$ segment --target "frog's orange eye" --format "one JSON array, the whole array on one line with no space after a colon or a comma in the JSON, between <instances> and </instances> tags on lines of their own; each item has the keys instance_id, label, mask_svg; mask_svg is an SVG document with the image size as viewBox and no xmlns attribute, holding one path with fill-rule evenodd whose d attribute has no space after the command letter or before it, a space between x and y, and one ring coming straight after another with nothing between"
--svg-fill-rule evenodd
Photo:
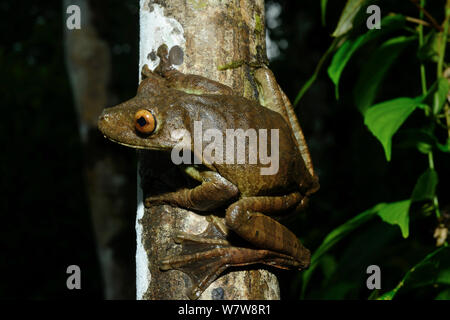
<instances>
[{"instance_id":1,"label":"frog's orange eye","mask_svg":"<svg viewBox=\"0 0 450 320\"><path fill-rule=\"evenodd\" d=\"M150 134L155 130L156 126L156 119L153 114L149 111L145 109L140 109L142 110L138 110L135 114L134 120L136 129L140 132L146 134Z\"/></svg>"}]
</instances>

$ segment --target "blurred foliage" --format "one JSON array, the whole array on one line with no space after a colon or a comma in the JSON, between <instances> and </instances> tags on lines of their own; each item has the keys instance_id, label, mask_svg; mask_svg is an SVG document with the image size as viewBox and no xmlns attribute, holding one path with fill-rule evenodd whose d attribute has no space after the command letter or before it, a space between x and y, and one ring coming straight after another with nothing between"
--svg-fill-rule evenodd
<instances>
[{"instance_id":1,"label":"blurred foliage","mask_svg":"<svg viewBox=\"0 0 450 320\"><path fill-rule=\"evenodd\" d=\"M313 266L305 272L274 270L280 278L282 299L359 299L378 298L449 299L449 283L439 279L448 279L448 249L437 249L433 235L438 224L435 199L438 199L441 218L449 215L449 158L446 132L439 123L446 123L442 117L448 85L436 71L442 54L439 45L443 38L441 31L429 26L423 27L423 41L419 43L419 28L406 17L422 18L412 1L377 0L383 17L382 29L367 31L365 11L349 12L349 17L354 19L350 27L339 20L348 1L297 1L279 0L265 3L280 6L278 23L268 24L270 37L280 52L269 64L281 86L296 105L298 116L309 145L315 167L320 177L321 189L311 199L309 208L301 215L292 218L287 223L313 253ZM4 33L0 50L0 65L3 73L1 135L3 150L0 164L2 179L0 272L4 279L0 283L0 298L102 298L102 290L95 245L82 176L82 157L76 117L64 62L63 31L65 13L60 2L31 0L25 6L18 2L1 2L0 7ZM95 22L102 35L109 43L113 57L112 87L120 102L135 94L137 78L138 2L113 0L102 8L103 15ZM69 264L79 264L82 271L82 290L77 292L66 290L66 271ZM382 290L371 291L366 288L367 267L373 264L381 267ZM441 24L445 19L445 0L433 0L426 4L427 11ZM425 70L427 93L423 92L422 65ZM356 1L355 5L369 5L372 1ZM433 155L433 169L429 164L430 151ZM344 26L337 34L337 25Z\"/></svg>"},{"instance_id":2,"label":"blurred foliage","mask_svg":"<svg viewBox=\"0 0 450 320\"><path fill-rule=\"evenodd\" d=\"M336 99L346 102L346 96L340 98L340 82L346 69L358 60L358 52L364 60L356 82L347 84L354 92L354 108L360 112L367 128L383 146L387 162L391 162L394 136L401 128L411 126L409 130L426 132L430 140L410 143L414 136L402 136L411 151L415 152L408 161L414 162L425 154L428 160L409 198L388 203L381 203L349 220L329 233L313 254L311 268L302 274L301 298L364 298L364 283L363 279L364 265L368 267L371 263L361 260L361 256L373 259L382 271L384 284L395 280L394 273L386 274L385 267L391 259L405 259L405 264L411 265L407 251L379 260L375 258L384 251L406 241L399 239L391 238L387 232L369 238L358 236L364 229L364 225L377 214L384 223L400 227L403 238L413 245L417 241L428 254L421 262L409 270L397 286L381 295L385 287L370 294L365 298L393 299L400 292L408 296L408 288L425 292L424 287L439 288L443 292L437 296L443 298L450 283L450 256L446 239L450 222L447 206L442 213L439 199L448 205L445 191L441 194L445 196L440 198L437 189L440 173L449 167L435 167L435 160L439 157L448 159L448 147L450 143L450 124L445 115L448 110L449 79L443 77L446 67L446 48L450 15L450 2L433 3L433 9L423 1L409 3L417 8L419 19L408 17L403 5L397 7L388 1L372 1L348 0L342 11L328 48L322 56L313 74L299 90L295 101L296 105L317 79L321 68L332 54L327 72L335 88ZM412 61L401 61L407 69L405 75L410 78L405 81L412 82L411 69L421 70L415 81L422 86L403 92L399 90L386 99L381 89L389 82L389 73L407 47L410 52L416 52ZM434 235L428 233L429 238L437 238L436 246L444 246L438 250L429 245L430 239L418 240L427 233L409 235L412 223L424 223L415 220L423 220L435 225ZM354 237L365 252L354 250L352 258L347 261L343 258L346 251L354 245L352 241L345 245L343 256L333 248L346 237ZM368 6L375 4L385 12L383 19L378 15L379 21L374 28L369 28L361 18L364 13L367 20L377 10L367 10ZM320 264L324 280L319 287L314 281L313 274ZM349 268L360 274L350 280L345 273L346 263L353 265ZM326 22L326 2L321 2L322 21ZM400 178L396 175L389 177L378 185L382 188L391 180ZM437 24L433 15L440 11L442 25ZM375 46L373 52L364 52L364 47ZM403 193L397 190L393 194L401 199ZM409 26L408 22L419 23L414 29ZM415 112L415 122L408 121ZM338 281L334 284L328 280L334 278ZM431 21L424 23L424 15ZM402 190L407 189L407 184L403 184ZM386 201L382 196L377 202ZM424 24L430 28L425 32ZM412 208L418 202L418 208ZM439 38L437 43L432 38ZM441 183L440 188L447 187Z\"/></svg>"},{"instance_id":3,"label":"blurred foliage","mask_svg":"<svg viewBox=\"0 0 450 320\"><path fill-rule=\"evenodd\" d=\"M83 178L81 144L78 132L77 115L75 111L68 77L64 62L63 27L65 23L65 12L60 1L32 1L26 3L3 1L0 5L3 26L2 45L0 49L0 67L2 71L2 84L0 88L2 100L1 140L2 152L0 164L1 172L1 207L0 240L2 251L0 262L0 299L24 298L29 299L102 298L102 282L96 252L96 247ZM108 1L108 6L104 7L102 19L109 19L108 25L115 25L113 29L102 31L105 38L109 39L115 65L112 85L119 98L124 100L135 93L138 70L132 66L137 65L137 5L132 2ZM66 268L72 264L80 265L82 275L82 290L68 290L66 286ZM120 16L128 16L127 21L121 21ZM103 21L95 21L100 25L105 25Z\"/></svg>"}]
</instances>

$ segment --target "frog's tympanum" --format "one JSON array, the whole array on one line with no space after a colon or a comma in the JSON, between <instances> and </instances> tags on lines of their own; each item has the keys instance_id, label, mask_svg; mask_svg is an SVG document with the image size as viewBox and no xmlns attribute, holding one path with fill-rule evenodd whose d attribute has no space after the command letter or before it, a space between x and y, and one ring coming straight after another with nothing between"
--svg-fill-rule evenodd
<instances>
[{"instance_id":1,"label":"frog's tympanum","mask_svg":"<svg viewBox=\"0 0 450 320\"><path fill-rule=\"evenodd\" d=\"M204 212L225 208L225 220L210 215L209 226L202 234L196 235L181 233L177 235L175 241L182 244L182 255L165 257L160 263L161 270L178 269L189 275L193 283L189 296L195 300L228 266L240 266L260 263L286 269L296 268L300 270L309 267L310 253L291 231L277 221L282 216L299 210L305 207L309 195L319 188L318 180L314 172L306 143L291 104L276 82L270 70L266 68L256 69L253 74L259 93L259 103L237 95L227 86L197 75L183 74L172 67L167 54L167 48L164 44L158 51L161 62L153 73L146 65L142 71L143 79L134 98L116 106L105 109L99 119L99 129L110 140L132 148L171 151L181 140L179 132L188 132L194 138L194 123L201 123L202 133L209 129L219 130L225 137L227 129L260 130L278 129L278 170L273 174L261 174L261 168L268 166L259 162L255 163L211 163L202 158L202 154L196 154L192 140L190 150L203 163L181 166L187 175L200 182L197 187L151 196L145 199L145 205L166 204ZM229 235L238 235L246 245L232 246L229 240ZM245 159L249 159L248 143L245 149ZM267 139L268 143L267 150L271 150L271 140Z\"/></svg>"}]
</instances>

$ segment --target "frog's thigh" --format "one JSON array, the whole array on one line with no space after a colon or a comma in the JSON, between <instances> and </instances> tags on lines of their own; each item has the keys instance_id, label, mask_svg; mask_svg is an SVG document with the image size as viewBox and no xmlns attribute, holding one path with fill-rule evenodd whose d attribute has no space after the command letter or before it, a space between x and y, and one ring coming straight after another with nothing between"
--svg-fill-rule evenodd
<instances>
[{"instance_id":1,"label":"frog's thigh","mask_svg":"<svg viewBox=\"0 0 450 320\"><path fill-rule=\"evenodd\" d=\"M314 171L308 148L300 126L296 117L295 112L288 98L278 84L271 70L267 68L259 68L254 73L255 80L258 83L259 99L260 104L269 109L282 115L283 117L290 126L297 141L297 144L310 174L314 176Z\"/></svg>"},{"instance_id":2,"label":"frog's thigh","mask_svg":"<svg viewBox=\"0 0 450 320\"><path fill-rule=\"evenodd\" d=\"M283 98L278 84L271 70L267 68L260 68L255 71L254 75L255 79L258 84L259 100L260 104L265 107L280 114L286 119L287 117L285 110Z\"/></svg>"},{"instance_id":3,"label":"frog's thigh","mask_svg":"<svg viewBox=\"0 0 450 320\"><path fill-rule=\"evenodd\" d=\"M310 254L308 249L304 247L293 233L287 228L275 220L266 215L289 209L293 209L299 205L303 198L299 192L295 192L285 196L261 197L252 197L244 198L234 203L227 209L226 216L226 224L243 238L258 247L290 255L300 262L305 266L309 265Z\"/></svg>"}]
</instances>

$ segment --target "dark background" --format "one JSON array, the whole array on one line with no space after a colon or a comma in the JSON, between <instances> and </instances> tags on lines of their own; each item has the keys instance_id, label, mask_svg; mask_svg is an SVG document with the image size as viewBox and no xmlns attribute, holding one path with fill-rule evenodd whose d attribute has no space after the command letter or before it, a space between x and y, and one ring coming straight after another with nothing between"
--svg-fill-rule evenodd
<instances>
[{"instance_id":1,"label":"dark background","mask_svg":"<svg viewBox=\"0 0 450 320\"><path fill-rule=\"evenodd\" d=\"M42 299L103 298L102 283L82 171L82 153L72 95L64 62L63 29L66 16L60 2L52 1L4 1L0 4L2 39L0 57L2 110L0 132L1 146L0 299ZM427 167L427 158L415 150L396 148L395 137L392 162L387 163L381 145L364 126L362 117L354 105L352 89L366 53L375 48L369 45L356 55L344 71L340 86L340 100L335 99L333 86L324 69L316 82L301 101L297 110L321 184L321 190L312 197L309 208L306 213L289 222L290 226L308 247L314 251L332 229L379 202L397 201L409 198L418 177ZM322 287L323 273L319 269L311 280L308 298L336 298L365 299L371 293L365 288L366 266L377 263L383 269L383 288L393 288L408 269L433 249L435 242L432 236L436 220L412 216L410 238L404 241L397 226L387 225L377 218L348 237L332 251L337 270L329 281L327 291ZM271 38L276 42L287 40L288 45L270 65L280 84L292 101L303 84L312 74L317 63L332 41L331 35L346 1L329 1L326 27L321 26L319 1L278 1L282 6L279 26L271 30ZM97 24L112 49L113 78L111 84L120 101L135 95L138 63L138 1L114 1L104 4L104 14ZM381 101L400 96L417 96L420 92L419 66L415 54L416 47L402 54L386 79L377 100ZM448 195L449 158L436 153L435 165L440 177L438 193L442 208L449 204ZM296 300L299 296L298 273L289 271L279 273L283 298ZM82 290L67 290L66 285L66 267L72 264L80 265L82 272ZM382 14L392 11L417 16L417 9L408 1L390 1L382 9ZM432 1L428 8L438 20L442 22L444 1ZM433 297L433 288L405 295L416 298ZM405 124L406 128L416 126L422 118L414 113ZM126 44L129 50L113 50Z\"/></svg>"}]
</instances>

